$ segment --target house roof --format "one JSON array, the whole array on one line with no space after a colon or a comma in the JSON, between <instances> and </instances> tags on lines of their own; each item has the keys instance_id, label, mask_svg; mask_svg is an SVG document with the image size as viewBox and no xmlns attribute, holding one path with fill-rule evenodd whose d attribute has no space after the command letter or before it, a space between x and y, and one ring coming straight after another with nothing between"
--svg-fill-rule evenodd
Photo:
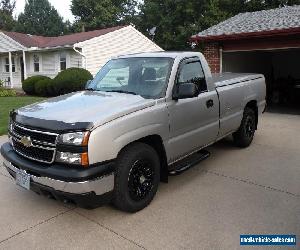
<instances>
[{"instance_id":1,"label":"house roof","mask_svg":"<svg viewBox=\"0 0 300 250\"><path fill-rule=\"evenodd\" d=\"M241 13L220 23L205 30L201 32L196 35L192 36L192 40L218 40L225 39L230 37L235 38L245 35L249 36L254 35L258 36L282 33L291 33L295 32L300 33L300 5L293 6L288 6L274 9L251 12Z\"/></svg>"},{"instance_id":2,"label":"house roof","mask_svg":"<svg viewBox=\"0 0 300 250\"><path fill-rule=\"evenodd\" d=\"M60 47L69 45L73 45L76 43L85 41L91 39L95 37L101 36L125 27L126 26L117 26L115 27L98 30L91 31L87 32L74 33L74 34L67 35L55 37L47 37L13 32L2 31L3 33L19 43L24 46L29 48L30 47L48 48L49 47Z\"/></svg>"}]
</instances>

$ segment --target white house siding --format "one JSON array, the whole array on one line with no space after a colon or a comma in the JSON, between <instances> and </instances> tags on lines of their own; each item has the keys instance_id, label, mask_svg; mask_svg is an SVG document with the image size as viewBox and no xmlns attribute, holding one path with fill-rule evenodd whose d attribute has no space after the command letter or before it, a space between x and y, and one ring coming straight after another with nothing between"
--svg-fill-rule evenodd
<instances>
[{"instance_id":1,"label":"white house siding","mask_svg":"<svg viewBox=\"0 0 300 250\"><path fill-rule=\"evenodd\" d=\"M89 40L79 43L74 46L82 48L82 52L86 57L86 69L90 71L94 75L98 72L101 67L111 58L119 55L136 53L143 52L162 51L162 49L154 43L141 33L131 26L128 26L121 29L109 33L99 37L93 38Z\"/></svg>"},{"instance_id":2,"label":"white house siding","mask_svg":"<svg viewBox=\"0 0 300 250\"><path fill-rule=\"evenodd\" d=\"M62 53L66 53L66 66L67 68L74 67L81 67L82 65L82 59L80 55L71 49L60 49L62 50L50 51L43 51L31 52L27 53L26 59L27 63L27 75L28 77L36 75L42 75L47 76L51 78L54 78L60 71L60 54ZM38 72L34 72L34 66L33 59L34 53L38 55L40 59L40 71Z\"/></svg>"},{"instance_id":3,"label":"white house siding","mask_svg":"<svg viewBox=\"0 0 300 250\"><path fill-rule=\"evenodd\" d=\"M0 32L0 53L4 52L13 51L21 51L25 49L27 49L26 48L14 40L4 34L5 33Z\"/></svg>"},{"instance_id":4,"label":"white house siding","mask_svg":"<svg viewBox=\"0 0 300 250\"><path fill-rule=\"evenodd\" d=\"M81 68L82 66L82 56L78 53L74 51L70 51L69 53L70 59L70 63L69 67L77 68Z\"/></svg>"}]
</instances>

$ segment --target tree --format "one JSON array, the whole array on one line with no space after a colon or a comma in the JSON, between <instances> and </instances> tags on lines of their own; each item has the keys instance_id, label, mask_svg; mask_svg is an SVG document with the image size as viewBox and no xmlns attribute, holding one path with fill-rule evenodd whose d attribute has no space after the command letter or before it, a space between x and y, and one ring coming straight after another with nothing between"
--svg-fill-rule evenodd
<instances>
[{"instance_id":1,"label":"tree","mask_svg":"<svg viewBox=\"0 0 300 250\"><path fill-rule=\"evenodd\" d=\"M66 25L63 21L63 19L58 13L56 9L50 4L48 0L28 0L25 5L24 13L21 13L18 18L18 22L16 27L16 31L20 32L34 35L55 36L61 35L67 32L66 29L67 29Z\"/></svg>"},{"instance_id":2,"label":"tree","mask_svg":"<svg viewBox=\"0 0 300 250\"><path fill-rule=\"evenodd\" d=\"M140 31L147 35L147 30L153 27L157 27L156 34L154 38L154 41L163 48L167 50L179 50L190 49L188 42L190 36L197 33L199 31L227 18L229 15L220 8L218 0L202 0L204 1L194 0L185 1L183 0L167 0L163 1L159 0L145 0L144 2L140 7L140 12L134 22Z\"/></svg>"},{"instance_id":3,"label":"tree","mask_svg":"<svg viewBox=\"0 0 300 250\"><path fill-rule=\"evenodd\" d=\"M15 8L15 0L1 0L0 3L0 30L4 30L9 31L13 30L13 29L15 25L15 21L13 18L13 12Z\"/></svg>"},{"instance_id":4,"label":"tree","mask_svg":"<svg viewBox=\"0 0 300 250\"><path fill-rule=\"evenodd\" d=\"M72 0L71 10L76 19L75 25L77 26L77 30L83 27L87 30L102 28L124 24L130 22L132 16L135 14L136 10L137 0Z\"/></svg>"}]
</instances>

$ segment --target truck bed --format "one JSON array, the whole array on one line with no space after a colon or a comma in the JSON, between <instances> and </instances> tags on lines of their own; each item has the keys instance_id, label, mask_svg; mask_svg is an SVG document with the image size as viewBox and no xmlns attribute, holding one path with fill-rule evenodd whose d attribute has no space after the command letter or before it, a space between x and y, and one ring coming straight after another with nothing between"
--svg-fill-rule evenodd
<instances>
[{"instance_id":1,"label":"truck bed","mask_svg":"<svg viewBox=\"0 0 300 250\"><path fill-rule=\"evenodd\" d=\"M264 78L265 77L261 74L247 73L231 73L227 72L225 73L221 73L213 74L210 80L211 82L215 84L216 87L220 87L238 83L244 82L252 80L255 80L260 78Z\"/></svg>"},{"instance_id":2,"label":"truck bed","mask_svg":"<svg viewBox=\"0 0 300 250\"><path fill-rule=\"evenodd\" d=\"M212 86L213 84L219 96L220 118L220 129L219 138L231 133L239 127L243 116L243 111L247 103L252 100L257 100L256 106L258 107L258 113L261 113L265 106L265 80L263 75L259 74L254 74L224 73L214 74L210 80Z\"/></svg>"}]
</instances>

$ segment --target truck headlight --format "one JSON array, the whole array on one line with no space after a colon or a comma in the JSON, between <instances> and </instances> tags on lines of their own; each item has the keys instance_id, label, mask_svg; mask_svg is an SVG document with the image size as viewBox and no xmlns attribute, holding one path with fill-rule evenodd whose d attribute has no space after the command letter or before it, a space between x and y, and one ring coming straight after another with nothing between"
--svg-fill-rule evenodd
<instances>
[{"instance_id":1,"label":"truck headlight","mask_svg":"<svg viewBox=\"0 0 300 250\"><path fill-rule=\"evenodd\" d=\"M87 146L88 144L89 134L91 133L87 132L74 132L72 133L68 133L59 135L58 139L58 143L61 144L69 145L82 146Z\"/></svg>"},{"instance_id":2,"label":"truck headlight","mask_svg":"<svg viewBox=\"0 0 300 250\"><path fill-rule=\"evenodd\" d=\"M66 163L68 164L81 165L87 167L89 163L88 158L88 154L87 152L83 153L79 153L63 152L57 152L56 157L56 162Z\"/></svg>"}]
</instances>

